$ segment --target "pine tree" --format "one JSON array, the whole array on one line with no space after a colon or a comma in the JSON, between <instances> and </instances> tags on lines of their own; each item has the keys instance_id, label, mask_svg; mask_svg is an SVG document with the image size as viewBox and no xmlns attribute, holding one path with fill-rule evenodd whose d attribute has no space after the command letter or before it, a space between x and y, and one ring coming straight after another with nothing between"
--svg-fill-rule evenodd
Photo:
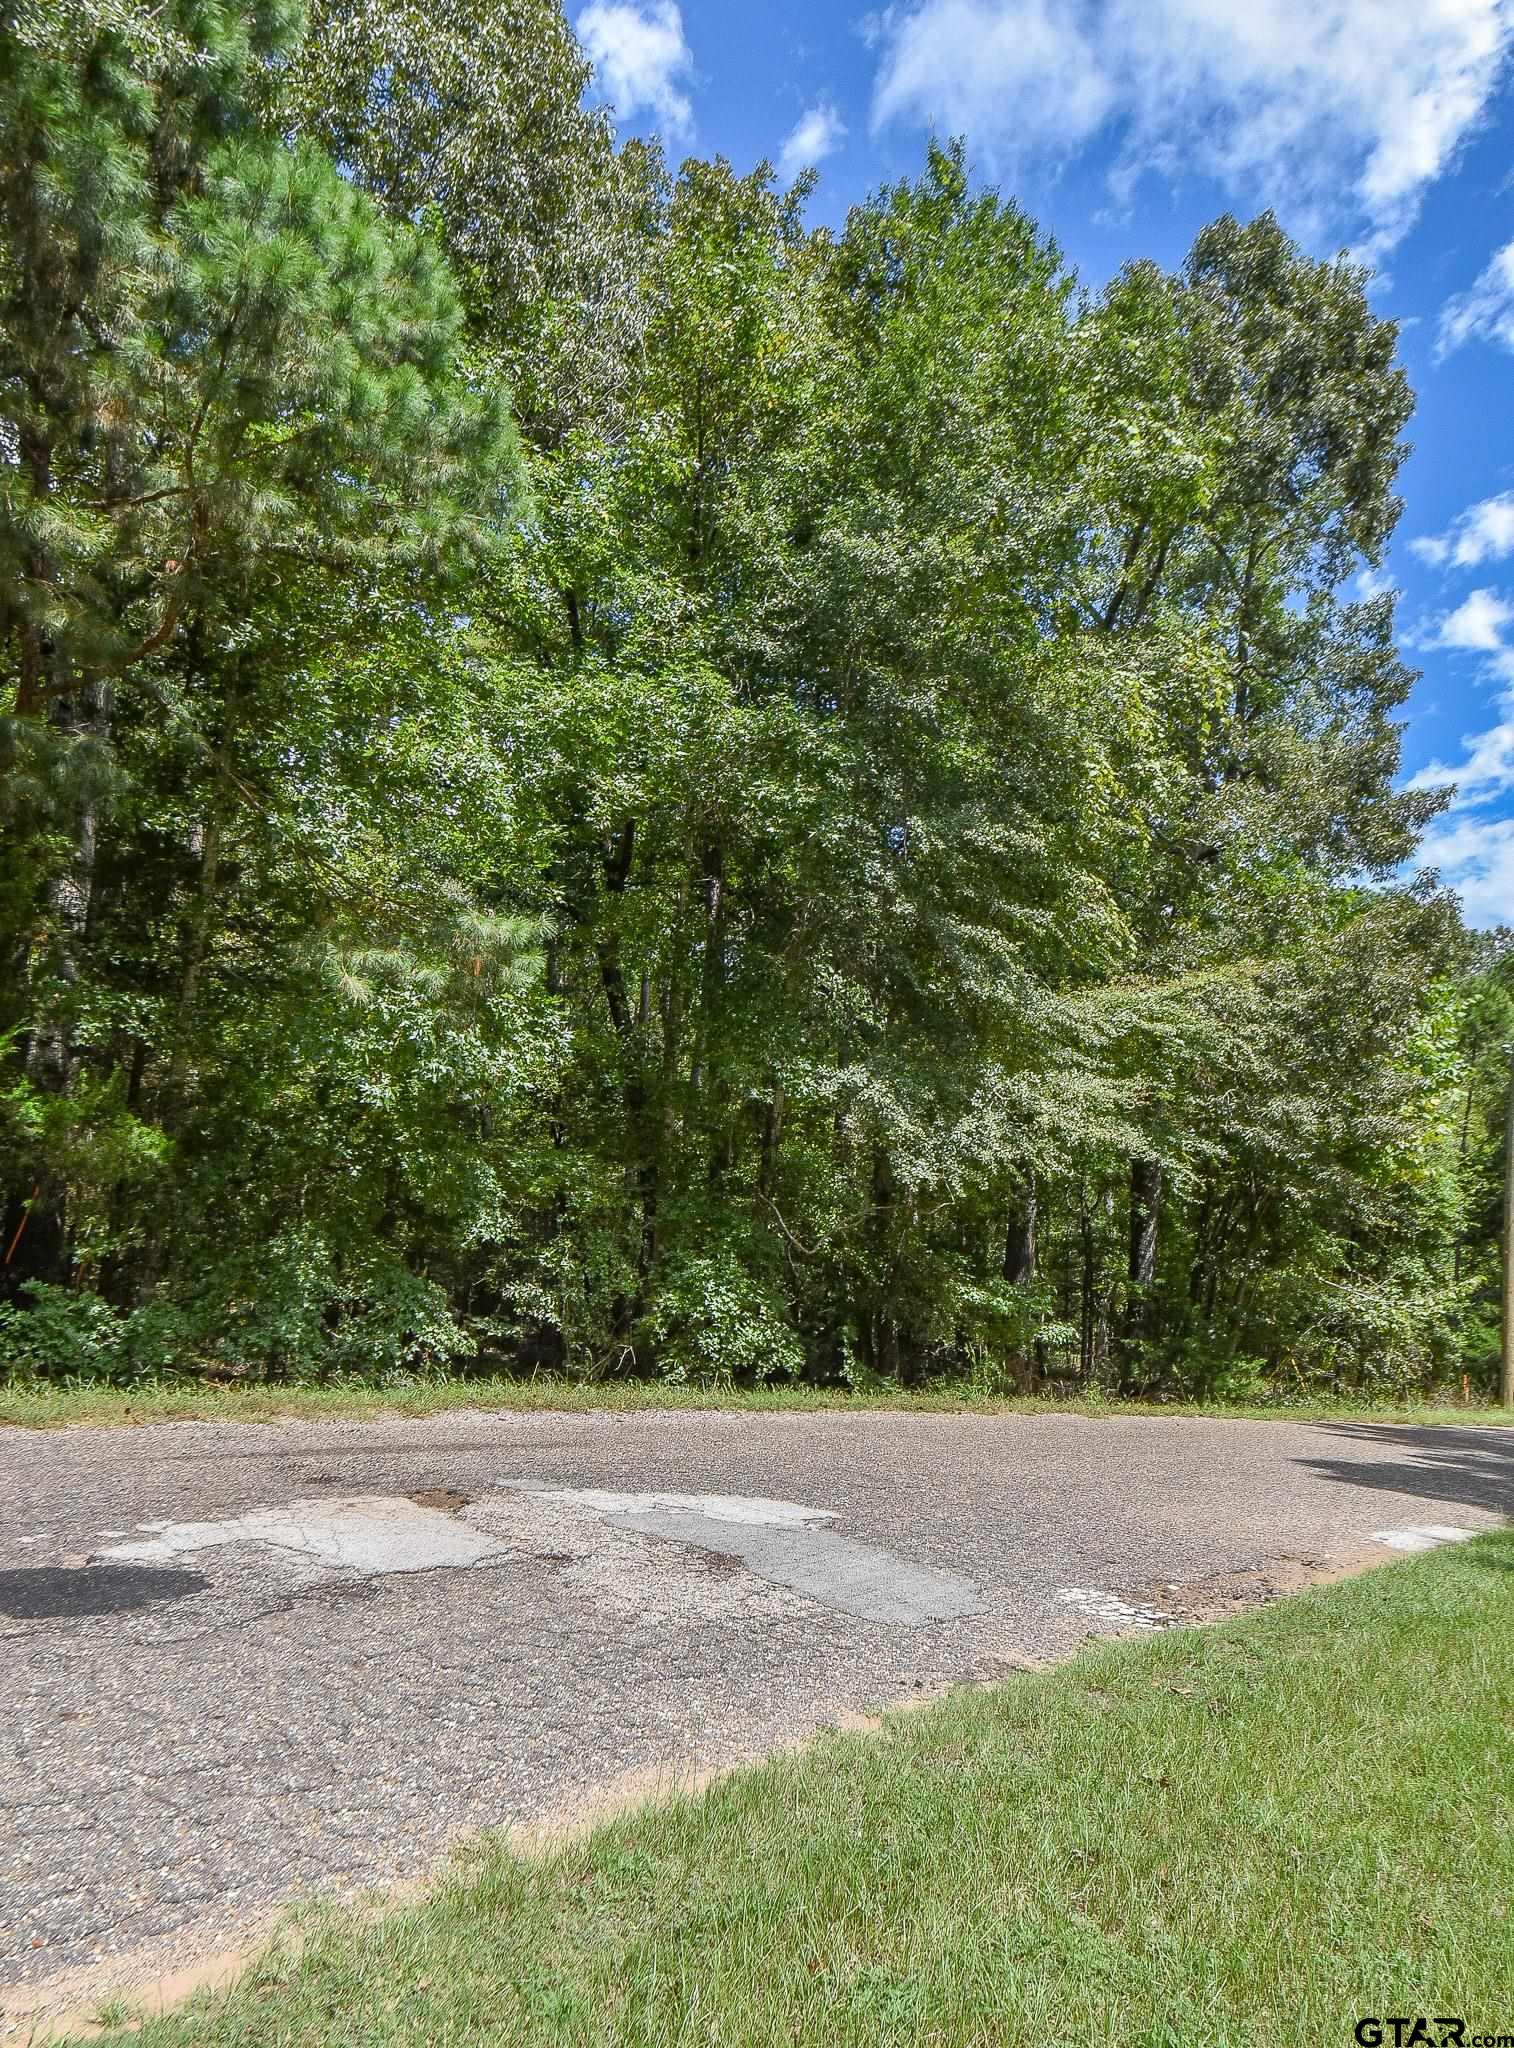
<instances>
[{"instance_id":1,"label":"pine tree","mask_svg":"<svg viewBox=\"0 0 1514 2048\"><path fill-rule=\"evenodd\" d=\"M22 970L4 1023L24 1035L26 1080L42 1097L66 1098L76 1063L80 954L90 929L101 812L113 775L113 735L126 704L166 707L161 664L185 634L209 649L230 644L260 578L276 565L340 576L385 561L437 568L460 550L487 548L509 509L518 471L502 397L473 391L459 369L462 311L444 260L419 234L391 225L312 147L291 149L258 131L259 67L287 51L294 22L282 0L233 9L184 0L152 10L117 0L70 0L62 15L29 7L0 21L0 436L8 482L0 508L0 636L12 694L4 763L11 825L25 828L31 867L8 885L21 933ZM55 1170L24 1158L15 1160L5 1242L17 1241L8 1277L61 1273L66 1262L65 1191Z\"/></svg>"}]
</instances>

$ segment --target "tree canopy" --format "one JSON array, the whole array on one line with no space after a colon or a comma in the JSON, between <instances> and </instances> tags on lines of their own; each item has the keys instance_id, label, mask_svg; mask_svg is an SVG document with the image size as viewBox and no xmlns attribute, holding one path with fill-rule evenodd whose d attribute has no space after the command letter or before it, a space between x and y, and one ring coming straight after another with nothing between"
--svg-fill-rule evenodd
<instances>
[{"instance_id":1,"label":"tree canopy","mask_svg":"<svg viewBox=\"0 0 1514 2048\"><path fill-rule=\"evenodd\" d=\"M1143 262L1089 293L1036 225L943 147L832 230L806 226L806 186L626 144L583 102L588 68L554 0L216 5L76 0L0 21L0 775L3 1349L22 1371L313 1374L499 1366L851 1384L1070 1379L1144 1392L1490 1383L1496 1350L1494 1173L1509 991L1501 940L1473 942L1432 880L1404 880L1436 796L1398 787L1399 714L1412 679L1395 648L1391 598L1351 595L1392 534L1411 395L1360 268L1304 254L1273 218L1215 221L1175 274Z\"/></svg>"}]
</instances>

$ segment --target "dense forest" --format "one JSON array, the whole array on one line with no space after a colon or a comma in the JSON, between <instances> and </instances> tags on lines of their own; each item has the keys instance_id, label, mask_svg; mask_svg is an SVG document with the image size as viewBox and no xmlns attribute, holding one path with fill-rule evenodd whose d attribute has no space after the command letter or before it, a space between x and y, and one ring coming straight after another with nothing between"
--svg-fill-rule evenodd
<instances>
[{"instance_id":1,"label":"dense forest","mask_svg":"<svg viewBox=\"0 0 1514 2048\"><path fill-rule=\"evenodd\" d=\"M1390 596L1355 596L1393 529L1411 395L1358 268L1305 255L1272 218L1215 221L1176 274L1139 263L1090 292L1027 217L943 148L831 229L806 226L807 188L617 140L553 1L11 0L0 15L0 960L1 1351L18 1374L311 1376L514 1369L751 1382L1040 1384L1226 1396L1494 1382L1500 1143L1513 1007L1502 938L1474 938L1413 853L1438 797L1397 787L1401 664Z\"/></svg>"}]
</instances>

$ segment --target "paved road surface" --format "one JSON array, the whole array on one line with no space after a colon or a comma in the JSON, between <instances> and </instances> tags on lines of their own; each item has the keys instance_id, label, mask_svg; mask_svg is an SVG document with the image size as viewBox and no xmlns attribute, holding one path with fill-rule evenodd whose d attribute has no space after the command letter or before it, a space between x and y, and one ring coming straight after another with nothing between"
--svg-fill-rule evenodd
<instances>
[{"instance_id":1,"label":"paved road surface","mask_svg":"<svg viewBox=\"0 0 1514 2048\"><path fill-rule=\"evenodd\" d=\"M761 1752L845 1714L1068 1650L1082 1636L1185 1611L1184 1586L1294 1560L1346 1561L1389 1532L1480 1528L1514 1511L1514 1432L1123 1418L676 1414L446 1416L419 1421L161 1425L137 1430L0 1431L0 1980L31 1980L167 1938L204 1940L291 1892L403 1878L431 1868L451 1837L483 1824L569 1813L597 1788L668 1763L721 1764Z\"/></svg>"}]
</instances>

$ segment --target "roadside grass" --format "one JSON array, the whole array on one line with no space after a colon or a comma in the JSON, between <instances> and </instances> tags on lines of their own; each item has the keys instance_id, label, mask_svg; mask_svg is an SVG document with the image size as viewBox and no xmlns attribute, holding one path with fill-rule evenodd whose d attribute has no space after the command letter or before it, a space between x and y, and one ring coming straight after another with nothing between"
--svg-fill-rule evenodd
<instances>
[{"instance_id":1,"label":"roadside grass","mask_svg":"<svg viewBox=\"0 0 1514 2048\"><path fill-rule=\"evenodd\" d=\"M788 2044L1130 2044L1130 2048L1246 2048L1350 2042L1361 2015L1461 2016L1468 2034L1514 2032L1514 1531L1493 1534L1292 1598L1228 1624L1091 1647L1067 1664L887 1718L877 1734L836 1734L687 1797L644 1809L524 1861L499 1837L473 1845L420 1901L384 1912L305 1911L298 1953L276 1946L233 1988L111 2040L153 2048L460 2048L465 2044L733 2048Z\"/></svg>"},{"instance_id":2,"label":"roadside grass","mask_svg":"<svg viewBox=\"0 0 1514 2048\"><path fill-rule=\"evenodd\" d=\"M1514 1408L1299 1398L1268 1403L1131 1401L1077 1389L1011 1398L960 1384L922 1392L893 1389L853 1393L815 1388L752 1389L646 1381L501 1376L410 1381L388 1385L355 1380L314 1386L244 1382L210 1385L190 1379L153 1381L125 1387L80 1382L0 1381L0 1424L31 1428L132 1426L174 1420L265 1422L298 1419L418 1417L463 1409L491 1412L626 1413L671 1410L820 1413L901 1410L915 1413L1149 1415L1514 1427Z\"/></svg>"}]
</instances>

